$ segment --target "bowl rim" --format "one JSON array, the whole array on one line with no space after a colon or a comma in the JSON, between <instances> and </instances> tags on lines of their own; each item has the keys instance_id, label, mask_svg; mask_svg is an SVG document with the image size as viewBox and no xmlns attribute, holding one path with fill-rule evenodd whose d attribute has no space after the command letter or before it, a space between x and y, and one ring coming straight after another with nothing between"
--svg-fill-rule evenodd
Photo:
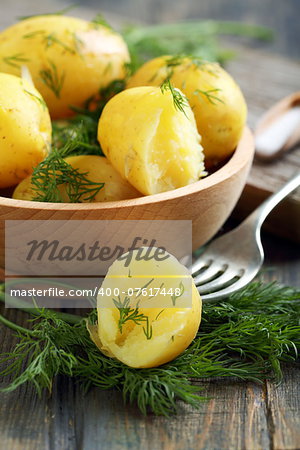
<instances>
[{"instance_id":1,"label":"bowl rim","mask_svg":"<svg viewBox=\"0 0 300 450\"><path fill-rule=\"evenodd\" d=\"M253 135L248 126L245 126L242 136L238 144L236 149L227 163L215 172L207 177L189 185L161 193L131 199L106 202L76 203L63 203L37 202L29 200L22 200L9 198L0 196L0 206L15 207L21 207L25 209L42 210L56 210L66 211L87 210L100 210L133 207L152 204L183 197L194 194L212 187L226 180L236 173L246 164L252 159L254 152L254 140Z\"/></svg>"}]
</instances>

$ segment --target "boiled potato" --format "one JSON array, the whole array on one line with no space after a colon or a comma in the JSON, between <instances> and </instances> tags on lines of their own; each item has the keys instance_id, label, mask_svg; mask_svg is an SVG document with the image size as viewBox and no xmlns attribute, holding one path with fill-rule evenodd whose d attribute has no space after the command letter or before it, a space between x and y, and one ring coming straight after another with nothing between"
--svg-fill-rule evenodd
<instances>
[{"instance_id":1,"label":"boiled potato","mask_svg":"<svg viewBox=\"0 0 300 450\"><path fill-rule=\"evenodd\" d=\"M125 178L138 190L146 195L159 193L181 187L199 180L204 170L202 148L193 113L186 100L178 90L167 89L163 91L157 87L139 87L123 91L112 98L106 105L99 120L98 139L105 154L117 171ZM175 106L173 94L183 101L182 110Z\"/></svg>"},{"instance_id":2,"label":"boiled potato","mask_svg":"<svg viewBox=\"0 0 300 450\"><path fill-rule=\"evenodd\" d=\"M70 164L72 167L77 169L81 172L88 172L87 178L93 182L101 182L105 183L104 187L98 192L95 198L94 202L103 202L136 198L142 196L139 192L125 180L124 180L105 157L93 155L88 156L84 155L80 156L75 156L66 158L66 162Z\"/></svg>"},{"instance_id":3,"label":"boiled potato","mask_svg":"<svg viewBox=\"0 0 300 450\"><path fill-rule=\"evenodd\" d=\"M8 74L0 73L0 188L6 188L15 185L32 173L34 167L47 155L50 148L51 140L51 123L49 113L45 103L39 92L27 81L15 76Z\"/></svg>"},{"instance_id":4,"label":"boiled potato","mask_svg":"<svg viewBox=\"0 0 300 450\"><path fill-rule=\"evenodd\" d=\"M130 60L127 47L121 36L104 25L99 25L80 19L56 15L46 15L33 17L19 22L0 33L0 71L13 74L20 75L20 69L23 64L28 67L36 87L41 93L47 104L52 118L61 118L71 115L70 105L81 106L90 97L98 93L99 89L105 87L114 79L124 78L125 74L124 63Z\"/></svg>"},{"instance_id":5,"label":"boiled potato","mask_svg":"<svg viewBox=\"0 0 300 450\"><path fill-rule=\"evenodd\" d=\"M127 181L122 178L105 157L93 155L82 155L65 158L64 160L74 168L79 170L82 173L87 173L86 178L92 182L100 183L101 182L105 183L103 188L97 193L93 201L96 202L103 202L127 199L139 197L141 194L134 189ZM17 186L13 194L13 199L31 200L35 197L35 193L32 187L31 181L31 177L28 177ZM60 191L65 202L69 202L69 198L64 187L60 186ZM83 202L87 201L83 197L81 201Z\"/></svg>"},{"instance_id":6,"label":"boiled potato","mask_svg":"<svg viewBox=\"0 0 300 450\"><path fill-rule=\"evenodd\" d=\"M14 190L12 197L13 199L22 200L32 200L35 196L35 192L31 183L31 176L29 176L23 180L18 184Z\"/></svg>"},{"instance_id":7,"label":"boiled potato","mask_svg":"<svg viewBox=\"0 0 300 450\"><path fill-rule=\"evenodd\" d=\"M139 86L159 86L166 78L170 77L171 82L186 95L195 115L198 130L202 138L202 144L205 157L205 162L207 167L222 160L230 155L234 150L241 137L246 120L247 108L242 92L231 76L216 63L209 63L203 62L197 58L162 56L145 63L131 78L128 83L128 88Z\"/></svg>"},{"instance_id":8,"label":"boiled potato","mask_svg":"<svg viewBox=\"0 0 300 450\"><path fill-rule=\"evenodd\" d=\"M116 260L111 266L103 282L98 295L98 325L89 327L92 338L101 351L108 356L115 358L129 366L137 368L147 368L161 365L173 359L185 350L192 341L198 330L201 318L201 298L187 269L173 256L165 251L164 255L168 257L163 260L154 256L158 248L144 248L131 251L131 259L130 264L122 255L122 260ZM140 320L130 319L119 306L126 303L126 297L130 297L129 305L133 310L137 307ZM148 251L149 259L143 259Z\"/></svg>"}]
</instances>

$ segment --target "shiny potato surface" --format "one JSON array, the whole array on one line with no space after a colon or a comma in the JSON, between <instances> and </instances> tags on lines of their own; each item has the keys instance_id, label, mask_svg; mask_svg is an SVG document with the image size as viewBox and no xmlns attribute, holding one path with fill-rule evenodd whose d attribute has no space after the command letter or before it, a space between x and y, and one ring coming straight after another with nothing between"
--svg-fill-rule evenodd
<instances>
[{"instance_id":1,"label":"shiny potato surface","mask_svg":"<svg viewBox=\"0 0 300 450\"><path fill-rule=\"evenodd\" d=\"M20 76L22 64L27 66L33 79L34 84L47 103L52 119L63 118L74 114L69 105L81 107L88 98L97 94L100 88L106 87L111 81L125 77L124 64L129 61L128 49L122 37L108 27L72 17L54 15L30 17L13 25L0 33L0 71Z\"/></svg>"}]
</instances>

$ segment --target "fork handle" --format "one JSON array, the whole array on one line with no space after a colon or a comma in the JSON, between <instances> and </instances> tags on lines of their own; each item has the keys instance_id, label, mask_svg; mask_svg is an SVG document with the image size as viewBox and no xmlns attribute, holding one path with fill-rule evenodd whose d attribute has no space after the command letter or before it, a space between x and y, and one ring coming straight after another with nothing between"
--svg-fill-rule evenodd
<instances>
[{"instance_id":1,"label":"fork handle","mask_svg":"<svg viewBox=\"0 0 300 450\"><path fill-rule=\"evenodd\" d=\"M300 172L294 176L278 191L269 197L256 209L249 215L245 222L250 222L255 225L256 230L260 230L261 226L268 215L274 208L277 204L283 200L286 196L297 188L300 184Z\"/></svg>"}]
</instances>

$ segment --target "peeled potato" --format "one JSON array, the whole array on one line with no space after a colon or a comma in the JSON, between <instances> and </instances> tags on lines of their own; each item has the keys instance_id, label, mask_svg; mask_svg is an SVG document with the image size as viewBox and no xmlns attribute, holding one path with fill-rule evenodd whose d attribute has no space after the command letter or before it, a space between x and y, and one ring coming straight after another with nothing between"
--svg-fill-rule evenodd
<instances>
[{"instance_id":1,"label":"peeled potato","mask_svg":"<svg viewBox=\"0 0 300 450\"><path fill-rule=\"evenodd\" d=\"M131 251L132 258L128 266L125 259L115 261L111 266L100 289L98 297L98 326L89 326L92 339L104 354L117 359L127 365L136 368L143 368L159 366L173 359L185 350L192 341L198 330L201 318L201 298L187 269L173 256L166 252L167 259L163 260L154 257L156 249L144 247L141 254L137 253L142 249ZM138 304L138 313L148 320L137 322L131 320L124 321L120 331L120 309L115 306L114 299L123 302L127 293L133 293L129 290L134 290L135 294L130 296L130 307L135 308ZM175 288L179 288L181 294L175 300L174 307L171 296ZM150 260L140 259L140 255L144 257L149 250ZM139 294L138 289L143 289L147 295ZM170 295L163 295L163 289L167 292L171 289ZM156 292L158 288L158 294L154 297L150 296ZM119 299L116 292L120 292Z\"/></svg>"},{"instance_id":2,"label":"peeled potato","mask_svg":"<svg viewBox=\"0 0 300 450\"><path fill-rule=\"evenodd\" d=\"M62 118L74 114L69 107L71 105L79 107L90 97L98 94L99 89L107 86L111 81L125 77L125 71L124 64L129 61L129 54L126 44L121 36L106 26L71 17L56 15L46 15L33 17L19 22L0 33L0 71L13 74L20 75L20 67L25 64L29 69L35 85L47 103L52 118Z\"/></svg>"},{"instance_id":3,"label":"peeled potato","mask_svg":"<svg viewBox=\"0 0 300 450\"><path fill-rule=\"evenodd\" d=\"M132 77L128 82L128 88L139 86L160 86L166 78L170 77L171 82L186 95L195 115L198 130L202 138L202 143L206 166L219 162L230 155L234 150L241 137L246 120L247 109L244 97L239 87L230 75L216 63L209 63L187 57L183 58L177 57L163 56L154 59L144 64Z\"/></svg>"},{"instance_id":4,"label":"peeled potato","mask_svg":"<svg viewBox=\"0 0 300 450\"><path fill-rule=\"evenodd\" d=\"M39 92L27 81L15 76L3 73L0 73L0 188L6 188L15 185L32 173L34 167L45 158L49 151L51 142L51 123L49 113L45 103Z\"/></svg>"},{"instance_id":5,"label":"peeled potato","mask_svg":"<svg viewBox=\"0 0 300 450\"><path fill-rule=\"evenodd\" d=\"M97 193L93 201L96 202L103 202L128 199L139 197L141 194L134 189L127 181L122 178L105 157L94 155L82 155L80 156L74 156L65 158L65 161L74 168L79 170L82 173L87 173L86 178L92 182L99 183L105 183L103 188ZM31 177L28 177L17 186L13 194L13 199L31 200L35 197L35 193L32 187L31 181ZM65 202L69 202L69 198L63 185L60 188L61 194ZM80 200L83 202L88 201L83 198Z\"/></svg>"},{"instance_id":6,"label":"peeled potato","mask_svg":"<svg viewBox=\"0 0 300 450\"><path fill-rule=\"evenodd\" d=\"M146 195L159 193L181 187L199 180L204 170L202 148L200 144L200 137L197 130L193 113L186 101L182 111L174 106L174 99L170 90L163 91L156 87L139 87L123 91L112 98L106 105L99 120L98 133L98 139L105 154L117 171L125 178L139 191ZM176 95L183 96L180 92L176 90Z\"/></svg>"}]
</instances>

